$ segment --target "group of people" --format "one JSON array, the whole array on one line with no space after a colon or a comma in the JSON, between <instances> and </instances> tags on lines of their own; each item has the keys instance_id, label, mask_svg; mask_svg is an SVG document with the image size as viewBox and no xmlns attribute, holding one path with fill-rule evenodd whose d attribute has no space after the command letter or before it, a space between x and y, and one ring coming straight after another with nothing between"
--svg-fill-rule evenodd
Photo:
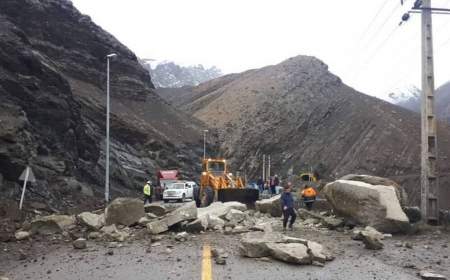
<instances>
[{"instance_id":1,"label":"group of people","mask_svg":"<svg viewBox=\"0 0 450 280\"><path fill-rule=\"evenodd\" d=\"M265 181L261 176L257 181L257 185L260 193L262 193L266 190L272 195L278 194L277 193L277 189L280 185L280 180L277 174L276 176L272 176L267 180Z\"/></svg>"},{"instance_id":2,"label":"group of people","mask_svg":"<svg viewBox=\"0 0 450 280\"><path fill-rule=\"evenodd\" d=\"M296 219L296 214L294 204L294 197L292 193L293 187L291 182L289 182L283 187L283 192L281 196L281 204L283 215L283 231L286 231L287 226L291 230L293 230L293 225ZM316 190L309 184L305 184L303 188L300 193L303 203L308 210L311 210L314 202L315 202L317 194ZM147 181L143 188L144 200L144 204L151 203L152 201L152 181ZM280 183L278 176L275 175L269 182L268 186L270 189L271 194L276 194L276 188ZM264 182L261 183L258 179L258 186L261 192L264 190ZM259 179L263 182L262 178Z\"/></svg>"}]
</instances>

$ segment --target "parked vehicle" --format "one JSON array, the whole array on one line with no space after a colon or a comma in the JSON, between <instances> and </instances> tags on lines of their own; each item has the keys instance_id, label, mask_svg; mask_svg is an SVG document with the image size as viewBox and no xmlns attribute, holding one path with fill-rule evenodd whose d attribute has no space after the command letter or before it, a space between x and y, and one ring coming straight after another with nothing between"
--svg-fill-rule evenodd
<instances>
[{"instance_id":1,"label":"parked vehicle","mask_svg":"<svg viewBox=\"0 0 450 280\"><path fill-rule=\"evenodd\" d=\"M157 180L156 185L154 189L154 195L155 199L162 200L163 198L163 193L167 186L168 186L176 182L178 182L178 174L179 174L178 170L161 170L156 173Z\"/></svg>"},{"instance_id":2,"label":"parked vehicle","mask_svg":"<svg viewBox=\"0 0 450 280\"><path fill-rule=\"evenodd\" d=\"M163 193L163 200L165 203L170 201L171 200L175 200L183 202L187 199L191 199L193 200L195 199L194 194L194 189L198 188L197 184L195 182L191 181L179 181L166 186L166 188Z\"/></svg>"}]
</instances>

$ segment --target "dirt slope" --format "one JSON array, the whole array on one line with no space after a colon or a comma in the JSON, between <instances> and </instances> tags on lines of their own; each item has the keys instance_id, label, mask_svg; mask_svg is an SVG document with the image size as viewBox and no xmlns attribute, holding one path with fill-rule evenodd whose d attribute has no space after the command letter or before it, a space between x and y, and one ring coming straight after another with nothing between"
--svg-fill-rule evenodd
<instances>
[{"instance_id":1,"label":"dirt slope","mask_svg":"<svg viewBox=\"0 0 450 280\"><path fill-rule=\"evenodd\" d=\"M183 101L180 107L218 131L224 156L232 160L236 168L241 170L254 177L260 173L262 154L272 154L272 174L277 173L285 176L292 171L294 174L316 167L322 175L328 178L336 178L349 173L365 173L391 177L405 184L410 191L413 201L417 201L420 169L419 157L420 129L419 115L391 104L358 92L342 83L340 79L328 71L328 66L314 57L298 56L287 60L279 64L219 78L200 85L192 90L193 96L189 102ZM441 158L446 159L450 153L448 142L450 135L448 127L442 126L440 133L440 148ZM448 161L443 161L443 171L448 172Z\"/></svg>"}]
</instances>

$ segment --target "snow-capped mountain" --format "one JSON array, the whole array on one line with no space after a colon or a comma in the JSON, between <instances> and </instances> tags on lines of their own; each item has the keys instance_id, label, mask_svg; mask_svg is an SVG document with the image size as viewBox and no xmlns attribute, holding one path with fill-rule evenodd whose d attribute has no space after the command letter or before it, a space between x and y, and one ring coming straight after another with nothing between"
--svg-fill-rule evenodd
<instances>
[{"instance_id":1,"label":"snow-capped mountain","mask_svg":"<svg viewBox=\"0 0 450 280\"><path fill-rule=\"evenodd\" d=\"M415 86L411 86L402 91L394 92L390 93L389 96L390 102L397 105L415 112L420 112L420 98L421 90Z\"/></svg>"},{"instance_id":2,"label":"snow-capped mountain","mask_svg":"<svg viewBox=\"0 0 450 280\"><path fill-rule=\"evenodd\" d=\"M207 68L200 64L196 65L184 66L178 64L174 62L165 60L161 61L153 59L142 59L141 64L149 71L153 84L158 88L177 88L185 86L195 86L203 82L222 76L221 70L214 66Z\"/></svg>"}]
</instances>

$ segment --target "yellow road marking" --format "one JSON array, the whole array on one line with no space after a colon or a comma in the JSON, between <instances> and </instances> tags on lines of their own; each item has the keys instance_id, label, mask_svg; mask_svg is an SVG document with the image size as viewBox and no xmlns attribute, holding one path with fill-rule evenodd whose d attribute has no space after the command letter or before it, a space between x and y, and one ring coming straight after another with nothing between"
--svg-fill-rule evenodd
<instances>
[{"instance_id":1,"label":"yellow road marking","mask_svg":"<svg viewBox=\"0 0 450 280\"><path fill-rule=\"evenodd\" d=\"M204 245L203 249L202 260L202 274L201 279L204 280L212 280L212 272L211 253L211 249L210 245Z\"/></svg>"}]
</instances>

